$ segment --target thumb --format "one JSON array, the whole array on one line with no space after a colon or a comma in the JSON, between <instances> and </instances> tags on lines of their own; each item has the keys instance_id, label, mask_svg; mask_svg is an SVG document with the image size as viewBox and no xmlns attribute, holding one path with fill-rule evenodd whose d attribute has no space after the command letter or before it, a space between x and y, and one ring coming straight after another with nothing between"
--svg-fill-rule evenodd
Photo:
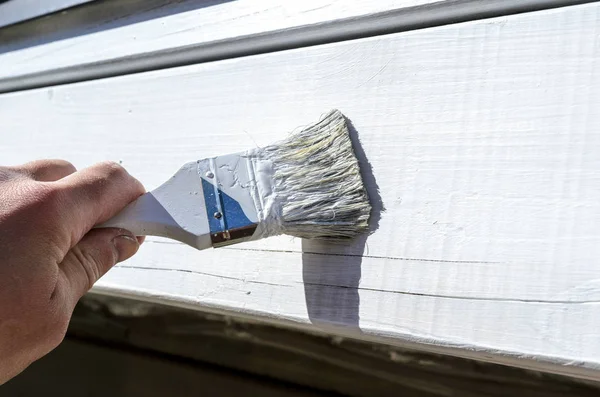
<instances>
[{"instance_id":1,"label":"thumb","mask_svg":"<svg viewBox=\"0 0 600 397\"><path fill-rule=\"evenodd\" d=\"M68 290L64 293L73 299L75 304L92 286L95 282L117 263L126 260L135 254L139 248L140 243L132 233L123 229L111 228L95 229L90 231L72 248L68 252L59 266L61 276L65 277L63 281Z\"/></svg>"}]
</instances>

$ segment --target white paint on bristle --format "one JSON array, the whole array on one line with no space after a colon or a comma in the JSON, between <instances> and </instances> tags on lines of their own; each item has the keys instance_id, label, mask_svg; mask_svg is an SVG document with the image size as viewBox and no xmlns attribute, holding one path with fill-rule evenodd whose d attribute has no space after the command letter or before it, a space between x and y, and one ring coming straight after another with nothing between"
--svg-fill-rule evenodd
<instances>
[{"instance_id":1,"label":"white paint on bristle","mask_svg":"<svg viewBox=\"0 0 600 397\"><path fill-rule=\"evenodd\" d=\"M371 206L363 183L357 158L354 153L345 118L339 110L332 110L317 123L294 134L282 141L247 153L254 170L257 190L253 196L261 221L261 237L283 234L305 238L350 238L367 231Z\"/></svg>"}]
</instances>

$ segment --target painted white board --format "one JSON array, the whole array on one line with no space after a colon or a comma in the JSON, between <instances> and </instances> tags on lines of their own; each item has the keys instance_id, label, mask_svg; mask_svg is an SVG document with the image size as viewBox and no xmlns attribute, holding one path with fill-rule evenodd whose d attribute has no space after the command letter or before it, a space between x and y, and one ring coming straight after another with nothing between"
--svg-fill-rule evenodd
<instances>
[{"instance_id":1,"label":"painted white board","mask_svg":"<svg viewBox=\"0 0 600 397\"><path fill-rule=\"evenodd\" d=\"M146 15L151 16L158 13L155 8L114 20L112 16L86 30L75 32L71 37L41 45L19 49L0 54L0 78L14 77L32 73L87 63L98 62L168 49L217 41L316 24L349 18L354 18L385 11L396 10L432 3L436 0L355 0L351 1L337 0L314 0L292 1L268 0L219 1L199 2L187 1L166 6L158 4L157 8L164 9L165 16L144 20ZM128 20L140 22L130 24Z\"/></svg>"},{"instance_id":2,"label":"painted white board","mask_svg":"<svg viewBox=\"0 0 600 397\"><path fill-rule=\"evenodd\" d=\"M183 162L270 143L294 128L312 122L331 107L338 107L353 121L377 184L385 211L381 212L377 231L366 240L343 248L282 237L201 253L186 246L151 238L136 257L112 270L98 283L97 292L126 295L200 309L223 310L348 336L376 340L600 380L600 214L600 4L585 5L486 20L64 86L0 95L0 160L7 165L44 157L64 157L80 167L105 159L119 160L151 190L169 177Z\"/></svg>"}]
</instances>

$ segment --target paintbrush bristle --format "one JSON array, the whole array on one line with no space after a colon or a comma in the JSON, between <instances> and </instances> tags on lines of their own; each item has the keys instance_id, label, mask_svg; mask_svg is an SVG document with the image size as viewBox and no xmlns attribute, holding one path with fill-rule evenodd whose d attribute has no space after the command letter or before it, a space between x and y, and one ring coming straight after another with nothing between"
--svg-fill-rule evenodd
<instances>
[{"instance_id":1,"label":"paintbrush bristle","mask_svg":"<svg viewBox=\"0 0 600 397\"><path fill-rule=\"evenodd\" d=\"M273 189L278 198L278 212L281 231L285 234L303 238L351 238L368 230L368 222L371 210L368 195L361 176L358 160L355 155L345 118L339 110L332 110L317 123L293 134L285 140L263 148L262 154L273 163L274 176Z\"/></svg>"}]
</instances>

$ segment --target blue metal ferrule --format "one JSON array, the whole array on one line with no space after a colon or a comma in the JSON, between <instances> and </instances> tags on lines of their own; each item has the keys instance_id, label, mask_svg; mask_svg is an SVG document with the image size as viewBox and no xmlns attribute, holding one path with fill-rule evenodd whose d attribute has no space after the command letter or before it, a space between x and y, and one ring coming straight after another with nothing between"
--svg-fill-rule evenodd
<instances>
[{"instance_id":1,"label":"blue metal ferrule","mask_svg":"<svg viewBox=\"0 0 600 397\"><path fill-rule=\"evenodd\" d=\"M209 226L211 240L213 247L223 246L237 242L236 240L251 237L257 228L257 224L248 219L241 206L234 198L227 194L221 189L218 174L217 172L210 172L211 177L209 181L205 176L201 176L202 188Z\"/></svg>"}]
</instances>

